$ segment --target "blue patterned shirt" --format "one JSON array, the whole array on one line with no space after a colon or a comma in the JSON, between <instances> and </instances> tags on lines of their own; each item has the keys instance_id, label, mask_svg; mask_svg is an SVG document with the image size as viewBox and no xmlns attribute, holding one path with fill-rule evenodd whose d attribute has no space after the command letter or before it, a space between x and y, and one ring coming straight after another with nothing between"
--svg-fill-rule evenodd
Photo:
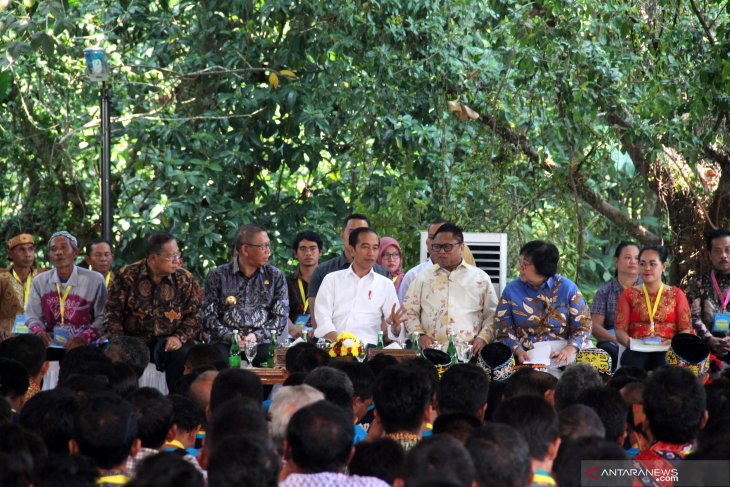
<instances>
[{"instance_id":1,"label":"blue patterned shirt","mask_svg":"<svg viewBox=\"0 0 730 487\"><path fill-rule=\"evenodd\" d=\"M497 340L504 342L513 350L520 345L527 350L532 349L534 342L564 339L579 350L587 344L591 330L591 322L589 308L575 283L557 273L536 289L530 285L517 279L513 280L505 287L496 311L497 319Z\"/></svg>"},{"instance_id":2,"label":"blue patterned shirt","mask_svg":"<svg viewBox=\"0 0 730 487\"><path fill-rule=\"evenodd\" d=\"M246 277L240 269L237 259L210 271L205 281L203 300L201 308L201 319L204 331L212 342L230 342L232 331L238 329L242 337L250 333L255 333L258 343L269 342L273 330L281 337L286 329L289 309L287 285L284 274L277 267L267 264L256 270L251 277Z\"/></svg>"}]
</instances>

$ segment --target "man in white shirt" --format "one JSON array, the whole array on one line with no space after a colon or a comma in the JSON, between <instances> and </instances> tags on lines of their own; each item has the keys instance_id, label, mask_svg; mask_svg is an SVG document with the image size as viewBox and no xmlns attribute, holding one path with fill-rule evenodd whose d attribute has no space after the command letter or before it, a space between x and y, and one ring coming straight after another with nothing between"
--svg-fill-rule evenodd
<instances>
[{"instance_id":1,"label":"man in white shirt","mask_svg":"<svg viewBox=\"0 0 730 487\"><path fill-rule=\"evenodd\" d=\"M408 289L410 285L418 274L427 269L432 268L434 264L432 258L433 251L431 246L436 232L447 221L438 219L434 221L429 227L427 231L427 235L426 244L428 255L427 259L423 262L412 268L406 273L401 283L398 293L398 298L401 304L404 302Z\"/></svg>"},{"instance_id":2,"label":"man in white shirt","mask_svg":"<svg viewBox=\"0 0 730 487\"><path fill-rule=\"evenodd\" d=\"M409 288L404 301L404 307L406 311L406 326L409 333L420 332L419 340L421 347L425 348L435 341L444 346L449 341L448 333L453 330L457 341L471 343L475 356L488 343L493 341L495 328L494 319L497 302L497 297L489 276L479 268L463 263L463 230L452 223L445 223L436 231L432 245L432 257L436 265L418 274Z\"/></svg>"},{"instance_id":3,"label":"man in white shirt","mask_svg":"<svg viewBox=\"0 0 730 487\"><path fill-rule=\"evenodd\" d=\"M393 325L392 333L388 330L389 339L395 339L393 333L398 334L402 332L400 324L404 310L398 310L398 301L393 281L373 271L379 246L378 236L372 228L363 227L353 230L349 237L348 247L353 259L351 266L346 269L329 273L324 278L317 294L315 313L317 325L315 337L328 339L334 341L338 334L346 331L354 334L365 344L376 344L378 330L386 330L386 325Z\"/></svg>"}]
</instances>

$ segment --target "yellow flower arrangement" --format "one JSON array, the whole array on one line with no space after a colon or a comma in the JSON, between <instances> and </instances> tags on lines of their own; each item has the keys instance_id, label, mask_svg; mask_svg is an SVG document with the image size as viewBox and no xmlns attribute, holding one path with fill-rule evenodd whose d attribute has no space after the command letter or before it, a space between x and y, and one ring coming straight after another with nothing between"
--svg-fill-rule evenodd
<instances>
[{"instance_id":1,"label":"yellow flower arrangement","mask_svg":"<svg viewBox=\"0 0 730 487\"><path fill-rule=\"evenodd\" d=\"M334 358L339 357L351 356L356 357L360 354L363 348L362 344L354 334L347 332L341 332L333 343L329 351L329 355Z\"/></svg>"}]
</instances>

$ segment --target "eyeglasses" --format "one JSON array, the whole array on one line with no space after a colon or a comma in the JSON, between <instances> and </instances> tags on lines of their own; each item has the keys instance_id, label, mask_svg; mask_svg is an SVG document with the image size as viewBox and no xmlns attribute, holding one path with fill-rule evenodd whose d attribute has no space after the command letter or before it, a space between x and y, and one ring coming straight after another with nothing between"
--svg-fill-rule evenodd
<instances>
[{"instance_id":1,"label":"eyeglasses","mask_svg":"<svg viewBox=\"0 0 730 487\"><path fill-rule=\"evenodd\" d=\"M396 252L392 252L394 253L383 253L382 256L383 259L395 259L400 258L400 253Z\"/></svg>"},{"instance_id":2,"label":"eyeglasses","mask_svg":"<svg viewBox=\"0 0 730 487\"><path fill-rule=\"evenodd\" d=\"M271 243L269 242L267 243L262 244L258 244L244 243L244 245L245 245L258 248L262 251L270 251L271 249Z\"/></svg>"},{"instance_id":3,"label":"eyeglasses","mask_svg":"<svg viewBox=\"0 0 730 487\"><path fill-rule=\"evenodd\" d=\"M519 267L522 269L533 265L533 263L524 259L525 258L520 257L519 262Z\"/></svg>"},{"instance_id":4,"label":"eyeglasses","mask_svg":"<svg viewBox=\"0 0 730 487\"><path fill-rule=\"evenodd\" d=\"M159 254L158 253L159 257L170 262L177 261L181 261L183 256L181 253L177 253L170 256Z\"/></svg>"},{"instance_id":5,"label":"eyeglasses","mask_svg":"<svg viewBox=\"0 0 730 487\"><path fill-rule=\"evenodd\" d=\"M437 253L442 251L446 253L451 252L455 246L462 244L461 240L456 242L455 243L441 244L435 244L437 243L432 244L432 250Z\"/></svg>"}]
</instances>

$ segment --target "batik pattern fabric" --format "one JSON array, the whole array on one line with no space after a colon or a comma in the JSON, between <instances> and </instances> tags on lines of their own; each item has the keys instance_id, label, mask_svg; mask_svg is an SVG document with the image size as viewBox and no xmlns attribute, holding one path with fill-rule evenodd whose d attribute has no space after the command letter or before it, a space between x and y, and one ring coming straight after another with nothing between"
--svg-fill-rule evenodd
<instances>
[{"instance_id":1,"label":"batik pattern fabric","mask_svg":"<svg viewBox=\"0 0 730 487\"><path fill-rule=\"evenodd\" d=\"M617 305L616 320L615 326L617 330L625 331L631 338L640 339L651 336L670 339L677 333L691 331L692 327L689 306L684 292L678 288L665 285L654 318L654 331L652 336L650 329L651 325L645 295L642 288L638 286L626 289L622 294ZM656 293L649 294L649 299L653 306L656 299Z\"/></svg>"},{"instance_id":2,"label":"batik pattern fabric","mask_svg":"<svg viewBox=\"0 0 730 487\"><path fill-rule=\"evenodd\" d=\"M590 311L576 284L563 276L557 274L547 279L538 289L518 279L513 280L505 288L496 310L497 330L497 340L506 344L513 350L520 346L527 350L534 348L534 342L559 340L563 339L579 350L588 346L591 327Z\"/></svg>"},{"instance_id":3,"label":"batik pattern fabric","mask_svg":"<svg viewBox=\"0 0 730 487\"><path fill-rule=\"evenodd\" d=\"M353 476L349 476L343 473L335 472L322 472L311 474L302 474L294 473L287 476L286 479L279 483L279 487L388 487L387 483L375 477Z\"/></svg>"},{"instance_id":4,"label":"batik pattern fabric","mask_svg":"<svg viewBox=\"0 0 730 487\"><path fill-rule=\"evenodd\" d=\"M199 315L202 293L199 285L190 272L179 267L173 274L163 277L159 283L154 282L145 260L141 260L125 267L118 272L111 284L109 291L109 298L105 309L104 328L108 334L134 336L146 341L163 337L175 336L184 343L199 340L201 329Z\"/></svg>"},{"instance_id":5,"label":"batik pattern fabric","mask_svg":"<svg viewBox=\"0 0 730 487\"><path fill-rule=\"evenodd\" d=\"M274 331L281 337L286 329L289 310L288 289L284 274L277 268L268 264L260 267L249 278L241 272L237 259L211 270L205 281L205 289L201 315L205 334L212 342L230 342L233 330L238 330L242 337L254 332L258 343L269 342Z\"/></svg>"},{"instance_id":6,"label":"batik pattern fabric","mask_svg":"<svg viewBox=\"0 0 730 487\"><path fill-rule=\"evenodd\" d=\"M712 336L723 337L728 336L726 332L718 331L714 330L714 318L716 313L722 312L722 304L712 283L710 273L705 274L691 279L686 290L686 297L690 307L692 325L696 334L703 338L709 338ZM724 275L715 273L715 276L719 287L724 297L730 290L730 274Z\"/></svg>"}]
</instances>

